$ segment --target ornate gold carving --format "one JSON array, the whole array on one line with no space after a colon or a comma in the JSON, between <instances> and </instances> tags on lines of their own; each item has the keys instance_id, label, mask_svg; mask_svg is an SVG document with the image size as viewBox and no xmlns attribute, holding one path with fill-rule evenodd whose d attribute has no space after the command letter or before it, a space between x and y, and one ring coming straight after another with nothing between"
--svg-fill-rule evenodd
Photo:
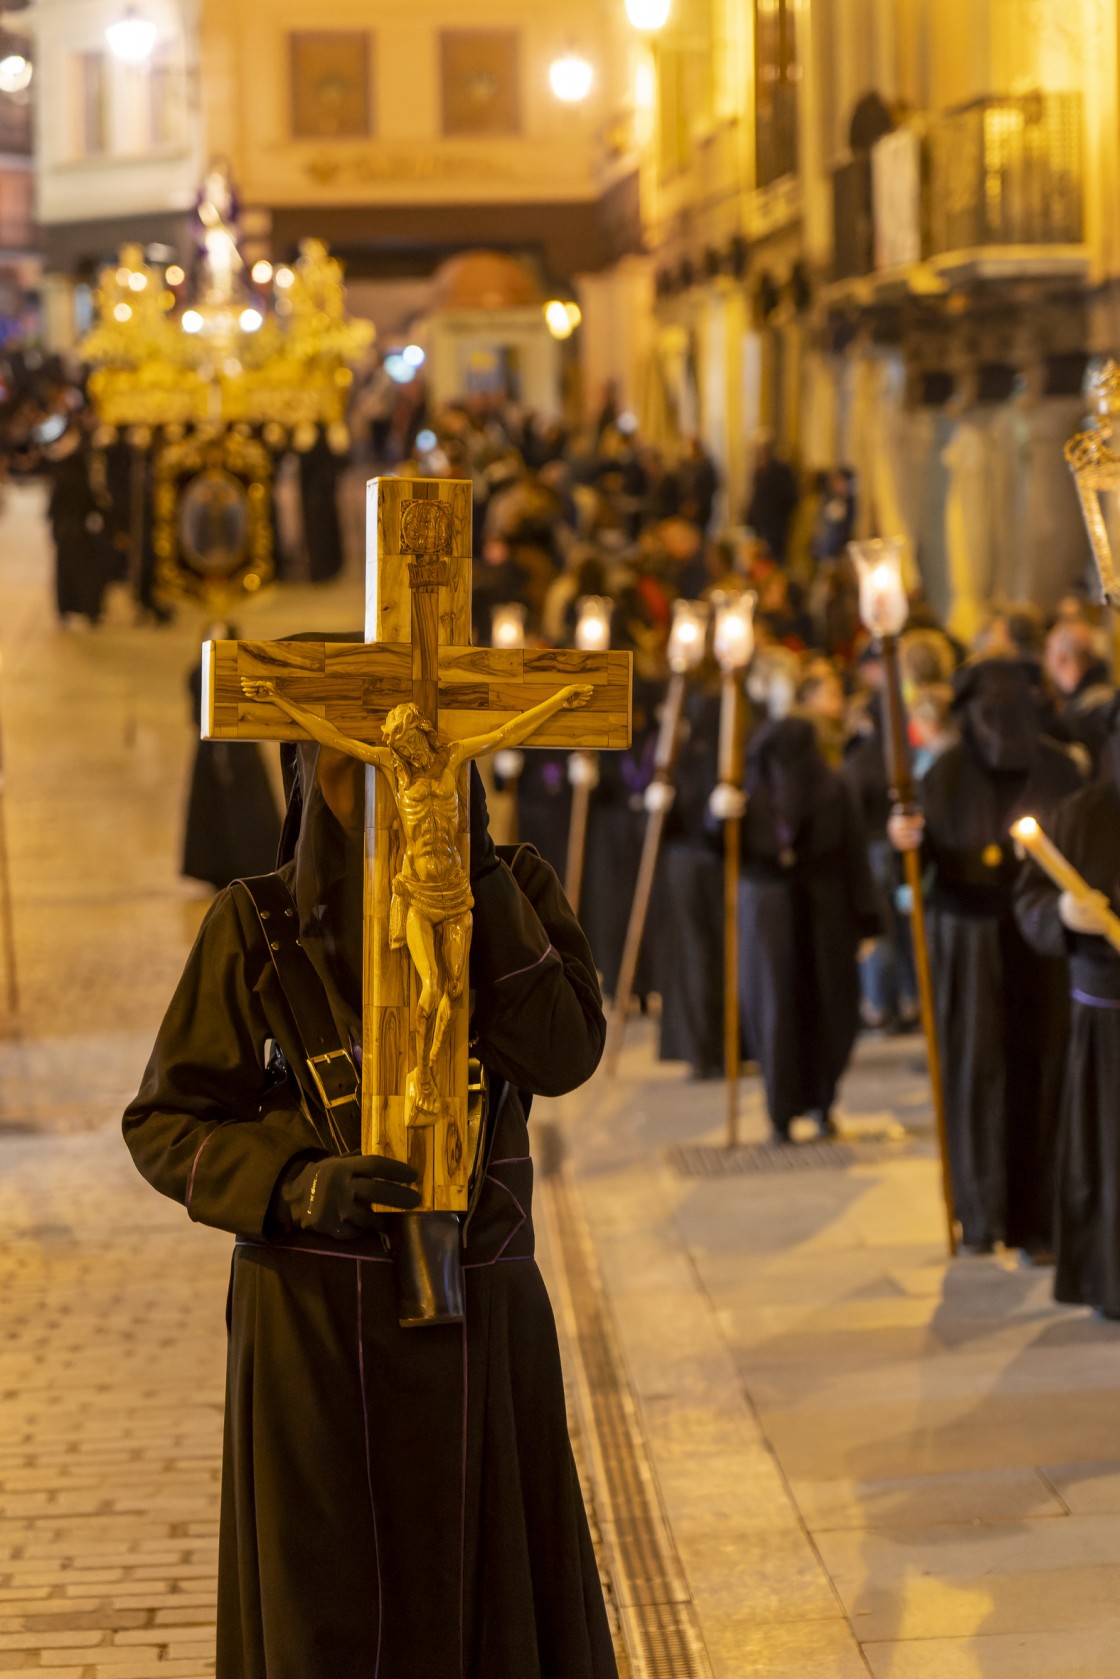
<instances>
[{"instance_id":1,"label":"ornate gold carving","mask_svg":"<svg viewBox=\"0 0 1120 1679\"><path fill-rule=\"evenodd\" d=\"M187 600L200 601L210 613L221 615L229 611L235 595L255 592L271 580L274 572L273 534L269 506L272 475L271 456L261 443L234 430L220 435L195 433L184 440L164 445L156 455L154 465L153 518L153 546L156 557L155 587L158 598L165 603ZM192 479L193 486L212 490L215 502L243 487L244 540L228 544L225 556L216 550L209 566L183 530L183 479Z\"/></svg>"},{"instance_id":2,"label":"ornate gold carving","mask_svg":"<svg viewBox=\"0 0 1120 1679\"><path fill-rule=\"evenodd\" d=\"M1120 365L1109 359L1096 375L1091 386L1097 418L1095 429L1078 433L1066 443L1064 453L1074 477L1101 583L1103 600L1120 606L1120 581L1112 549L1112 537L1102 504L1102 494L1120 494L1120 456L1114 446L1114 436L1120 416Z\"/></svg>"},{"instance_id":3,"label":"ornate gold carving","mask_svg":"<svg viewBox=\"0 0 1120 1679\"><path fill-rule=\"evenodd\" d=\"M408 500L401 503L401 551L428 558L451 553L453 529L450 511L445 503L433 500Z\"/></svg>"}]
</instances>

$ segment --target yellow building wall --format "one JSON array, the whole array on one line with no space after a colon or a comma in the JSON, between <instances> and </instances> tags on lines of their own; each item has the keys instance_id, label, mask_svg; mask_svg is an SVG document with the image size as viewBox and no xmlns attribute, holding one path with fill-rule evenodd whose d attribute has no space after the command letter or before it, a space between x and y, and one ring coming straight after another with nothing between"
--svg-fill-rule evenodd
<instances>
[{"instance_id":1,"label":"yellow building wall","mask_svg":"<svg viewBox=\"0 0 1120 1679\"><path fill-rule=\"evenodd\" d=\"M478 0L467 10L446 0L385 0L374 9L366 0L202 0L201 56L208 69L203 90L210 149L229 155L246 201L271 204L505 202L591 199L598 192L599 134L610 96L609 45L601 0L568 0L562 9L546 0ZM373 32L373 133L369 139L294 139L291 133L289 36L294 30L365 29ZM440 31L465 28L515 30L520 40L520 132L512 137L450 138L441 133ZM565 106L554 97L547 81L550 63L574 47L598 67L597 85L583 105Z\"/></svg>"}]
</instances>

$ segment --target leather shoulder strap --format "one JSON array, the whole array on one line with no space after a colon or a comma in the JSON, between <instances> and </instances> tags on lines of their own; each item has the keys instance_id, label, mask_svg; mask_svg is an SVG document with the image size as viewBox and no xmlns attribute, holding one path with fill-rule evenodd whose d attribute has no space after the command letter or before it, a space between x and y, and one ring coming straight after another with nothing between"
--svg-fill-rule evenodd
<instances>
[{"instance_id":1,"label":"leather shoulder strap","mask_svg":"<svg viewBox=\"0 0 1120 1679\"><path fill-rule=\"evenodd\" d=\"M249 899L289 1013L297 1053L290 1068L311 1108L326 1117L332 1146L342 1154L361 1146L360 1079L348 1046L342 1043L323 982L299 938L299 919L295 901L285 881L274 873L232 883Z\"/></svg>"}]
</instances>

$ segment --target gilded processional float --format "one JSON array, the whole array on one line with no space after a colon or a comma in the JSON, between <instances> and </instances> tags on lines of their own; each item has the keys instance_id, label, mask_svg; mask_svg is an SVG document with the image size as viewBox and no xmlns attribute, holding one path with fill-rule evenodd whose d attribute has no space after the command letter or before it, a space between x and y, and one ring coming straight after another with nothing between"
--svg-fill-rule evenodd
<instances>
[{"instance_id":1,"label":"gilded processional float","mask_svg":"<svg viewBox=\"0 0 1120 1679\"><path fill-rule=\"evenodd\" d=\"M149 264L138 246L123 247L117 265L103 270L95 297L96 320L79 349L90 368L89 391L106 442L123 437L131 448L133 556L149 548L154 565L153 596L162 606L193 599L215 617L228 614L236 600L252 596L275 575L273 485L276 461L288 450L309 451L322 434L337 455L348 450L347 411L352 366L373 343L373 324L347 316L342 267L320 240L306 239L294 264L256 263L248 269L238 245L236 197L224 167L207 174L196 208L198 255L190 276L182 266Z\"/></svg>"}]
</instances>

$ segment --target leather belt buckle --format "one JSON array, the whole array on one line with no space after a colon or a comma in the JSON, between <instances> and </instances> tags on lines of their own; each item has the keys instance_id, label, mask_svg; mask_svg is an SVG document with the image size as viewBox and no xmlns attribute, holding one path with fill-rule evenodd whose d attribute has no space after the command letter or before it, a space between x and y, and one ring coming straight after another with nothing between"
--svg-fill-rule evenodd
<instances>
[{"instance_id":1,"label":"leather belt buckle","mask_svg":"<svg viewBox=\"0 0 1120 1679\"><path fill-rule=\"evenodd\" d=\"M307 1066L325 1108L330 1111L348 1103L357 1101L358 1078L351 1056L345 1049L336 1049L307 1058ZM353 1083L351 1089L335 1096L329 1095L324 1079L319 1069L321 1064L327 1077L331 1078L330 1062L343 1061Z\"/></svg>"}]
</instances>

